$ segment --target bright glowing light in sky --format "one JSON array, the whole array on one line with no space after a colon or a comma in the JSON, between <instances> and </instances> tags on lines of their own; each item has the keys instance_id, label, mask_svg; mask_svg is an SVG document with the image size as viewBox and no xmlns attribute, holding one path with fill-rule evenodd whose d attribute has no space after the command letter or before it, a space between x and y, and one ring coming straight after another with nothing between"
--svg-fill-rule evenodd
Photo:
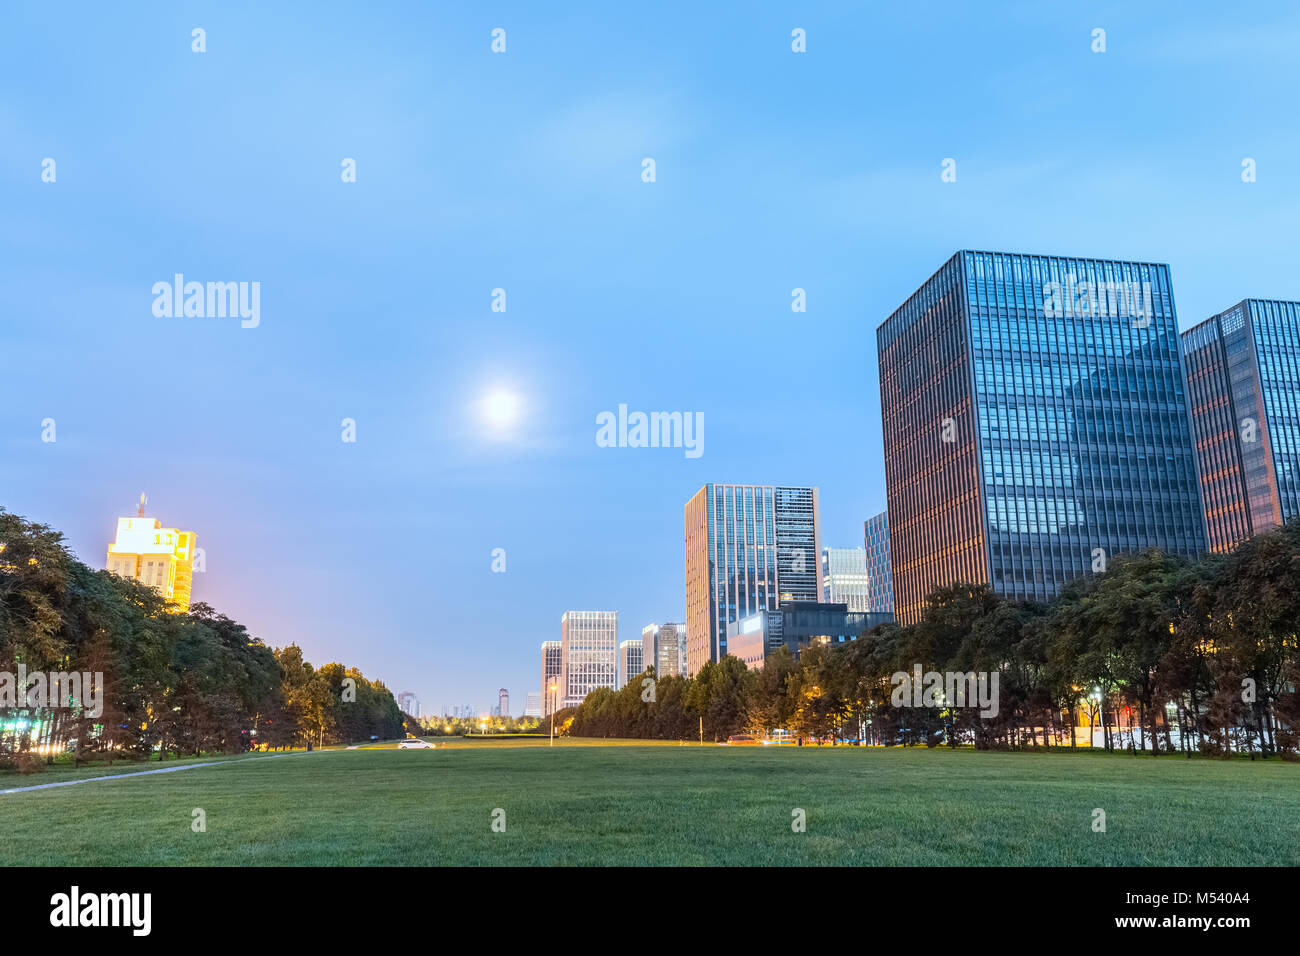
<instances>
[{"instance_id":1,"label":"bright glowing light in sky","mask_svg":"<svg viewBox=\"0 0 1300 956\"><path fill-rule=\"evenodd\" d=\"M498 388L487 394L481 404L483 416L488 425L496 431L506 431L516 423L520 415L520 399L518 395L506 389Z\"/></svg>"}]
</instances>

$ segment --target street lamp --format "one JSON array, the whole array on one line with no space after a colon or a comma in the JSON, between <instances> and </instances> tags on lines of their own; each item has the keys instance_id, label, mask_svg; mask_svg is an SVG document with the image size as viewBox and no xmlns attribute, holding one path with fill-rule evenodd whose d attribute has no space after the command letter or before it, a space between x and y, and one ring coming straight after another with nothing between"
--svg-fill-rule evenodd
<instances>
[{"instance_id":1,"label":"street lamp","mask_svg":"<svg viewBox=\"0 0 1300 956\"><path fill-rule=\"evenodd\" d=\"M555 696L557 689L557 685L553 679L549 685L549 691L551 696L550 727L550 741L549 746L553 747L554 741L554 730Z\"/></svg>"}]
</instances>

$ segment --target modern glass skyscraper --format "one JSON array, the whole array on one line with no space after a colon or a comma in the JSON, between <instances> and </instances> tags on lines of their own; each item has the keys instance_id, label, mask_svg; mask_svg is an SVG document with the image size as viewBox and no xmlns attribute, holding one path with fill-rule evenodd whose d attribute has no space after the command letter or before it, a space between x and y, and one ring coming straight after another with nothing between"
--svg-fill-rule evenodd
<instances>
[{"instance_id":1,"label":"modern glass skyscraper","mask_svg":"<svg viewBox=\"0 0 1300 956\"><path fill-rule=\"evenodd\" d=\"M855 612L868 610L870 583L866 562L866 553L863 549L829 548L822 549L822 599L827 602L845 604L848 610Z\"/></svg>"},{"instance_id":2,"label":"modern glass skyscraper","mask_svg":"<svg viewBox=\"0 0 1300 956\"><path fill-rule=\"evenodd\" d=\"M705 485L685 506L685 552L687 627L687 667L690 674L697 673L706 660L717 660L726 653L726 625L761 610L776 610L784 600L820 600L820 544L818 488L717 484Z\"/></svg>"},{"instance_id":3,"label":"modern glass skyscraper","mask_svg":"<svg viewBox=\"0 0 1300 956\"><path fill-rule=\"evenodd\" d=\"M591 691L599 687L616 688L617 670L617 611L566 611L562 617L562 641L563 693L561 706L567 707L579 705Z\"/></svg>"},{"instance_id":4,"label":"modern glass skyscraper","mask_svg":"<svg viewBox=\"0 0 1300 956\"><path fill-rule=\"evenodd\" d=\"M861 609L871 613L893 613L893 592L889 548L888 513L884 512L864 521L864 539L869 587L866 607Z\"/></svg>"},{"instance_id":5,"label":"modern glass skyscraper","mask_svg":"<svg viewBox=\"0 0 1300 956\"><path fill-rule=\"evenodd\" d=\"M1187 379L1210 550L1224 553L1253 535L1273 528L1300 514L1300 303L1248 299L1182 333Z\"/></svg>"},{"instance_id":6,"label":"modern glass skyscraper","mask_svg":"<svg viewBox=\"0 0 1300 956\"><path fill-rule=\"evenodd\" d=\"M787 487L775 486L774 490L777 576L777 594L781 602L790 601L819 600L821 590L819 560L822 548L819 531L819 490L815 487Z\"/></svg>"},{"instance_id":7,"label":"modern glass skyscraper","mask_svg":"<svg viewBox=\"0 0 1300 956\"><path fill-rule=\"evenodd\" d=\"M1117 554L1152 547L1190 558L1205 550L1205 537L1170 275L1165 264L964 251L955 255L877 329L895 617L904 625L917 621L932 587L962 581L989 583L997 593L1016 599L1047 600L1068 580L1100 566Z\"/></svg>"}]
</instances>

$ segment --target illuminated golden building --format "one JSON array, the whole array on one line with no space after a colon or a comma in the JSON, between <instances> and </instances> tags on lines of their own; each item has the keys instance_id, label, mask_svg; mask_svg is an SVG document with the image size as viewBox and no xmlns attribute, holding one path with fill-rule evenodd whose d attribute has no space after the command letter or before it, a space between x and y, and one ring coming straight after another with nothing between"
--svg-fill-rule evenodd
<instances>
[{"instance_id":1,"label":"illuminated golden building","mask_svg":"<svg viewBox=\"0 0 1300 956\"><path fill-rule=\"evenodd\" d=\"M108 547L106 567L112 573L135 580L156 590L166 601L170 609L180 613L188 612L191 600L193 565L196 535L192 532L163 527L158 519L144 516L146 497L142 493L136 517L125 517L117 519L116 538Z\"/></svg>"}]
</instances>

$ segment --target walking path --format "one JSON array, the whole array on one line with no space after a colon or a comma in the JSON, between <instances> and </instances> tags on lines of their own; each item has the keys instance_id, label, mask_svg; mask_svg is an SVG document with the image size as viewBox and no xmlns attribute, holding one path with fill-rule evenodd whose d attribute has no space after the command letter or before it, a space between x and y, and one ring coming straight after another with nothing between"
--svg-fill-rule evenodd
<instances>
[{"instance_id":1,"label":"walking path","mask_svg":"<svg viewBox=\"0 0 1300 956\"><path fill-rule=\"evenodd\" d=\"M80 784L113 780L137 776L176 772L203 767L236 763L246 763L289 756L302 756L311 753L322 753L328 751L294 751L274 754L264 757L211 761L140 771L129 772L14 788L0 790L0 795L62 787Z\"/></svg>"}]
</instances>

